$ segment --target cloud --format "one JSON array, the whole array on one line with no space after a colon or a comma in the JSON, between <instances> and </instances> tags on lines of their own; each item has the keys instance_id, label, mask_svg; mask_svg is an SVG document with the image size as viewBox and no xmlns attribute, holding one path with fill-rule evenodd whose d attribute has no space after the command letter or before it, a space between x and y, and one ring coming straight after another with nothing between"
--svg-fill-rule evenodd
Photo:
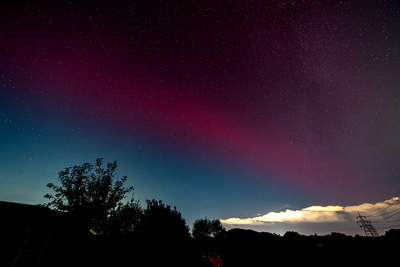
<instances>
[{"instance_id":1,"label":"cloud","mask_svg":"<svg viewBox=\"0 0 400 267\"><path fill-rule=\"evenodd\" d=\"M388 200L374 204L366 203L354 206L312 206L299 210L294 210L286 209L285 211L277 212L270 212L264 215L260 215L252 218L230 218L220 221L223 223L229 225L260 225L280 223L326 223L343 222L356 221L356 217L358 216L358 212L362 215L373 215L391 206L396 207L400 207L400 197L394 197Z\"/></svg>"}]
</instances>

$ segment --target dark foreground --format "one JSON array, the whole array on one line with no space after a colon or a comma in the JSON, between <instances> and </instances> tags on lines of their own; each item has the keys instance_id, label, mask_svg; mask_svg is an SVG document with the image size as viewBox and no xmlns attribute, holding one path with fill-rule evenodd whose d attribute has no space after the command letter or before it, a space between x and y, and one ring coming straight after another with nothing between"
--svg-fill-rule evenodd
<instances>
[{"instance_id":1,"label":"dark foreground","mask_svg":"<svg viewBox=\"0 0 400 267\"><path fill-rule=\"evenodd\" d=\"M219 253L225 267L244 266L285 266L303 264L318 266L330 264L347 266L365 264L369 266L389 266L397 263L397 254L400 250L400 230L390 230L380 237L373 237L349 236L338 233L333 233L323 236L304 236L294 232L288 232L283 236L263 232L259 233L251 230L235 229L228 231L224 237L195 240L189 237L185 239L164 238L152 232L121 235L117 236L96 236L82 230L79 223L67 214L55 212L45 208L28 205L0 202L0 208L3 216L0 222L0 266L36 266L40 267L69 266L168 266L205 266L203 256L211 252ZM168 232L168 237L175 236L172 232Z\"/></svg>"},{"instance_id":2,"label":"dark foreground","mask_svg":"<svg viewBox=\"0 0 400 267\"><path fill-rule=\"evenodd\" d=\"M15 257L18 252L15 246L11 249L3 248L4 256L0 266L11 266L15 262L15 266L164 266L168 264L175 266L205 266L202 256L212 252L218 252L225 266L260 266L302 264L314 265L337 264L364 264L381 266L386 263L392 263L400 247L398 240L385 237L373 238L359 237L349 237L342 235L337 236L331 235L322 237L312 236L282 237L260 238L255 239L250 236L231 236L221 239L195 240L178 241L170 240L150 240L143 236L132 235L115 237L90 235L83 237L67 237L50 239L44 248L36 248L30 244L26 246L16 261Z\"/></svg>"}]
</instances>

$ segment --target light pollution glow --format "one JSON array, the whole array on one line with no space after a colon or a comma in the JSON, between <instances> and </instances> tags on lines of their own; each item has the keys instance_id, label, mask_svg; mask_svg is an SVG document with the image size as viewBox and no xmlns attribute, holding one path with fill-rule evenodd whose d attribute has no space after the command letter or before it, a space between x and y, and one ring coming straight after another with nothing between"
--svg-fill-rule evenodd
<instances>
[{"instance_id":1,"label":"light pollution glow","mask_svg":"<svg viewBox=\"0 0 400 267\"><path fill-rule=\"evenodd\" d=\"M393 209L400 208L399 197L394 197L386 201L374 204L366 203L354 206L348 206L344 207L340 206L313 206L298 210L293 210L287 209L286 211L276 212L270 212L264 215L251 218L247 218L243 219L239 218L230 218L220 221L224 224L232 226L235 225L259 225L279 223L326 223L337 222L356 221L356 217L358 216L358 211L361 215L368 214L374 214L391 205L392 205L391 211Z\"/></svg>"}]
</instances>

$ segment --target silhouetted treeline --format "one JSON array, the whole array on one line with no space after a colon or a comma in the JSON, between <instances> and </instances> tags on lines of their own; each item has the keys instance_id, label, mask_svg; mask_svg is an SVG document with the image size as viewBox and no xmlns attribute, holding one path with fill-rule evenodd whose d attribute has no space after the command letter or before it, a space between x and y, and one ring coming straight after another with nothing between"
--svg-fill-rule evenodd
<instances>
[{"instance_id":1,"label":"silhouetted treeline","mask_svg":"<svg viewBox=\"0 0 400 267\"><path fill-rule=\"evenodd\" d=\"M331 234L323 235L304 235L291 231L287 231L283 236L266 232L257 232L253 230L248 230L237 228L227 231L227 238L232 243L238 246L253 247L263 247L286 248L312 248L316 247L339 248L365 248L373 246L381 246L397 245L397 242L400 241L400 229L392 229L386 232L383 236L375 238L362 236L358 235L352 236L341 233L333 232Z\"/></svg>"},{"instance_id":2,"label":"silhouetted treeline","mask_svg":"<svg viewBox=\"0 0 400 267\"><path fill-rule=\"evenodd\" d=\"M117 162L109 163L103 169L101 157L93 164L86 163L80 166L67 168L59 173L60 185L48 184L53 193L44 195L50 202L41 206L19 204L0 201L0 213L2 217L0 221L0 266L167 266L204 266L204 256L219 254L225 267L234 266L264 266L274 264L284 265L297 264L317 265L326 264L345 264L375 263L380 266L392 261L400 247L400 230L390 230L380 237L347 236L341 233L333 233L322 236L314 235L306 236L289 230L282 236L276 234L235 228L227 231L218 219L196 219L192 228L192 233L178 209L165 204L160 200L146 200L147 207L143 208L133 197L126 203L122 201L127 193L133 193L133 187L125 187L126 177L117 180L116 174Z\"/></svg>"},{"instance_id":3,"label":"silhouetted treeline","mask_svg":"<svg viewBox=\"0 0 400 267\"><path fill-rule=\"evenodd\" d=\"M217 235L199 235L197 239L189 235L188 229L179 212L160 201L147 201L148 207L143 211L146 216L136 230L118 234L96 235L79 225L79 218L67 213L58 212L42 207L4 202L0 202L0 208L4 216L1 222L1 254L5 256L1 258L0 266L51 266L162 266L169 264L176 266L204 266L204 256L211 252L215 252L219 254L225 266L256 266L300 264L316 265L327 264L345 264L374 263L381 265L392 260L400 247L400 230L390 230L380 237L349 236L341 233L333 233L321 236L315 235L302 235L296 232L287 231L283 236L271 233L240 229L233 229ZM198 219L202 222L209 222L212 227L214 220Z\"/></svg>"}]
</instances>

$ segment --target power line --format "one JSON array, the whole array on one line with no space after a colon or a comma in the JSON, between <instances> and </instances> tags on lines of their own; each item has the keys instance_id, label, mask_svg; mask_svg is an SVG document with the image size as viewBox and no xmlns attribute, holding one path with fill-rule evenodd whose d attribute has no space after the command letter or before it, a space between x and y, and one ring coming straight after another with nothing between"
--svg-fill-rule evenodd
<instances>
[{"instance_id":1,"label":"power line","mask_svg":"<svg viewBox=\"0 0 400 267\"><path fill-rule=\"evenodd\" d=\"M398 220L394 220L383 222L373 222L376 223L388 223L400 221L400 219L396 219Z\"/></svg>"},{"instance_id":2,"label":"power line","mask_svg":"<svg viewBox=\"0 0 400 267\"><path fill-rule=\"evenodd\" d=\"M383 221L392 217L400 213L400 211L392 215L382 219L376 221L372 221L375 223Z\"/></svg>"},{"instance_id":3,"label":"power line","mask_svg":"<svg viewBox=\"0 0 400 267\"><path fill-rule=\"evenodd\" d=\"M371 227L376 231L375 229L383 229L387 229L400 226L400 224L393 225L389 226L384 226L376 228L372 227L372 222L375 223L389 223L396 222L400 221L400 219L398 219L387 221L387 219L391 218L399 214L400 214L400 208L397 208L391 211L386 212L382 213L383 212L392 206L396 204L400 204L400 198L381 210L367 217L380 217L382 218L373 222L366 221L366 217L362 216L356 217L361 220L356 223L361 224L364 219L364 222L369 222ZM388 217L383 218L382 219L383 215ZM389 215L389 214L393 214L389 216L386 216ZM362 225L359 226L362 227ZM367 236L367 231L366 234Z\"/></svg>"},{"instance_id":4,"label":"power line","mask_svg":"<svg viewBox=\"0 0 400 267\"><path fill-rule=\"evenodd\" d=\"M381 227L375 229L387 229L400 226L400 224L396 225L394 225L387 227Z\"/></svg>"},{"instance_id":5,"label":"power line","mask_svg":"<svg viewBox=\"0 0 400 267\"><path fill-rule=\"evenodd\" d=\"M398 204L400 203L400 199L398 200L397 200L394 202L390 204L385 208L373 214L368 216L369 217L380 216L382 215L377 215L377 214L382 212L384 211L393 205Z\"/></svg>"},{"instance_id":6,"label":"power line","mask_svg":"<svg viewBox=\"0 0 400 267\"><path fill-rule=\"evenodd\" d=\"M396 211L400 210L400 208L397 208L397 209L390 211L380 215L379 216L383 217L384 216L392 213Z\"/></svg>"}]
</instances>

